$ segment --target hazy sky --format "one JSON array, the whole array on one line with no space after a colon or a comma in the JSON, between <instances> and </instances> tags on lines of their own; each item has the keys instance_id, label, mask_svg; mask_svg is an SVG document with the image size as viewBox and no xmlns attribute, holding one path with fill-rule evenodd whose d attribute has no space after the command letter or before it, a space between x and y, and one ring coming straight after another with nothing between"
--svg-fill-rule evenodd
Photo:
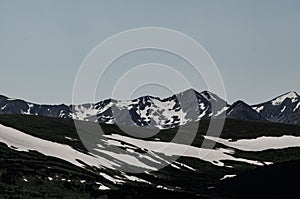
<instances>
[{"instance_id":1,"label":"hazy sky","mask_svg":"<svg viewBox=\"0 0 300 199\"><path fill-rule=\"evenodd\" d=\"M260 0L238 1L202 1L198 0L190 1L161 0L153 1L122 1L83 1L64 0L32 1L0 0L0 93L12 97L20 98L39 103L71 103L73 85L77 71L87 54L99 43L112 35L125 30L133 28L152 26L168 28L183 32L196 40L207 50L218 66L224 81L228 100L231 103L239 98L251 104L263 101L289 91L295 91L300 92L300 62L300 1ZM162 55L154 52L135 53L136 57L123 60L123 64L132 64L128 61L140 60L144 62L164 60L168 60L168 55ZM160 95L159 89L151 91L145 87L139 93L147 92L153 95ZM180 64L180 60L172 59L171 64ZM204 88L200 79L198 89ZM161 96L167 95L165 91L161 91ZM118 72L117 66L114 72ZM149 61L146 55L150 56ZM112 79L114 74L112 70Z\"/></svg>"}]
</instances>

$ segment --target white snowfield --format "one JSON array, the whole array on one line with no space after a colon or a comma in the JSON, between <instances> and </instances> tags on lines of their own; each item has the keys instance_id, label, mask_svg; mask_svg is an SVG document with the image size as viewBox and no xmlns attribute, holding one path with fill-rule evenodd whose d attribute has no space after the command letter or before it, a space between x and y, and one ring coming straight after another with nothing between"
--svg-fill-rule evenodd
<instances>
[{"instance_id":1,"label":"white snowfield","mask_svg":"<svg viewBox=\"0 0 300 199\"><path fill-rule=\"evenodd\" d=\"M4 126L0 124L0 142L7 144L11 148L18 151L22 151L29 152L30 150L39 152L47 156L55 157L69 162L75 165L81 167L85 166L77 161L77 159L82 161L89 165L94 166L99 168L103 166L108 168L112 168L115 166L119 166L114 163L108 160L98 156L98 157L82 153L70 147L70 146L57 143L41 139L27 134L12 128ZM101 162L101 165L98 164Z\"/></svg>"},{"instance_id":2,"label":"white snowfield","mask_svg":"<svg viewBox=\"0 0 300 199\"><path fill-rule=\"evenodd\" d=\"M108 140L101 142L105 145L96 149L103 154L103 157L89 154L85 154L78 151L67 145L53 142L35 137L9 127L4 126L0 124L0 142L7 144L11 148L15 150L28 152L31 151L37 151L47 156L55 157L69 162L80 167L84 167L86 166L79 161L81 161L88 165L100 168L106 168L115 169L120 168L122 164L126 164L150 170L157 170L154 165L165 163L170 164L173 163L161 158L164 156L182 156L200 159L211 163L218 166L227 166L221 161L229 160L248 163L249 164L259 165L270 164L267 162L262 162L240 158L233 157L234 150L222 149L205 149L181 144L157 141L147 141L119 135L118 134L106 135L103 138ZM278 149L290 147L300 147L300 137L289 136L275 137L261 137L256 139L240 140L233 142L224 139L211 137L206 136L206 138L223 144L229 147L246 151L259 151L269 149ZM118 147L126 147L127 151L117 153L110 151L108 146L113 146ZM173 166L177 168L182 168L184 167L193 170L195 169L185 164L174 162ZM148 153L138 155L134 152L134 148L147 149ZM134 179L131 176L128 180Z\"/></svg>"},{"instance_id":3,"label":"white snowfield","mask_svg":"<svg viewBox=\"0 0 300 199\"><path fill-rule=\"evenodd\" d=\"M255 139L241 139L236 141L232 141L220 138L213 137L209 136L205 136L205 138L225 145L229 147L245 151L261 151L271 149L282 149L292 147L300 147L300 137L284 135L285 136L277 137L267 137L263 136Z\"/></svg>"},{"instance_id":4,"label":"white snowfield","mask_svg":"<svg viewBox=\"0 0 300 199\"><path fill-rule=\"evenodd\" d=\"M233 152L225 149L207 149L175 143L151 141L146 141L138 139L128 137L115 134L104 136L111 139L119 140L138 147L141 148L147 149L153 152L160 153L164 154L168 156L180 156L196 158L206 161L218 166L225 166L222 160L230 160L249 163L250 164L260 165L264 165L264 163L257 161L249 160L241 158L236 158L229 154ZM116 158L120 154L115 154Z\"/></svg>"},{"instance_id":5,"label":"white snowfield","mask_svg":"<svg viewBox=\"0 0 300 199\"><path fill-rule=\"evenodd\" d=\"M115 154L109 151L103 151L104 153L110 156L109 160L105 158L92 154L85 154L78 151L67 145L62 144L53 142L35 137L27 134L15 129L8 127L4 126L0 124L0 142L4 143L14 150L27 152L32 151L36 151L41 153L47 156L55 157L64 160L73 164L80 167L86 167L79 162L81 161L88 165L100 168L106 167L107 168L114 169L122 166L112 161L116 158L118 162L122 161L130 165L151 170L156 170L156 168L146 165L134 156L130 156L125 154Z\"/></svg>"}]
</instances>

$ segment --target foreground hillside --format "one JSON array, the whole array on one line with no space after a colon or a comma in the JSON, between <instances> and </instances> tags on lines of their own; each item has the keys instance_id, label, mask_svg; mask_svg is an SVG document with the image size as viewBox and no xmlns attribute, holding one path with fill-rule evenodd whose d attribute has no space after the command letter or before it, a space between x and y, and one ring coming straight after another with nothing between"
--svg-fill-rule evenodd
<instances>
[{"instance_id":1,"label":"foreground hillside","mask_svg":"<svg viewBox=\"0 0 300 199\"><path fill-rule=\"evenodd\" d=\"M206 135L209 122L205 120L200 122L198 132L191 146L185 146L183 141L171 142L178 129L162 130L151 138L139 139L127 135L115 125L100 124L106 133L99 140L99 147L97 155L90 155L81 142L75 128L73 120L52 118L36 116L12 115L0 115L0 173L1 177L0 188L0 198L151 198L155 197L186 198L204 198L219 197L238 198L248 191L247 187L252 183L259 182L261 178L261 169L279 186L287 186L289 182L283 181L275 173L289 170L289 174L299 173L295 167L289 167L284 165L298 164L300 157L300 126L277 124L263 122L250 122L227 119L221 137L217 138ZM86 134L93 136L96 123L90 122L81 122L86 128ZM202 144L204 140L216 144L208 154L202 156L200 152L207 151ZM191 122L182 128L187 135L196 124ZM253 186L252 192L259 198L259 186ZM167 163L171 158L179 155L178 150L185 150L175 161ZM141 172L137 173L123 172L121 168L126 168ZM132 131L142 130L136 127L130 127ZM241 185L239 189L234 189L237 183ZM157 169L165 163L166 167ZM164 150L169 147L176 150ZM273 190L275 197L277 190Z\"/></svg>"}]
</instances>

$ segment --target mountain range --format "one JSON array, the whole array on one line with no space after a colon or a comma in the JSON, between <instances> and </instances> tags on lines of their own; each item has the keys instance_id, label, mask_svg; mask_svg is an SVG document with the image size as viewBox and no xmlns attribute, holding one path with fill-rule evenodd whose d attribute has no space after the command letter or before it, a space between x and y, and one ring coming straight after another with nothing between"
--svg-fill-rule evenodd
<instances>
[{"instance_id":1,"label":"mountain range","mask_svg":"<svg viewBox=\"0 0 300 199\"><path fill-rule=\"evenodd\" d=\"M300 125L300 96L295 92L290 92L279 96L271 100L255 105L249 105L244 102L239 100L232 104L229 104L215 94L208 91L198 92L192 88L178 94L162 99L158 97L148 96L144 96L131 100L122 100L108 99L95 103L89 103L78 105L67 105L63 104L57 105L42 105L28 102L18 99L13 99L0 94L0 114L18 114L44 116L58 118L67 118L79 120L99 122L109 124L117 124L129 126L152 127L163 129L171 128L191 122L214 117L225 117L233 119L253 121L267 121L277 123Z\"/></svg>"},{"instance_id":2,"label":"mountain range","mask_svg":"<svg viewBox=\"0 0 300 199\"><path fill-rule=\"evenodd\" d=\"M216 95L207 91L200 92L190 89L164 99L147 95L133 100L120 100L110 99L95 103L76 105L40 105L0 95L0 198L110 198L114 199L129 198L264 198L271 196L273 198L299 198L299 192L296 186L299 178L300 136L299 113L299 96L293 92L285 94L263 103L255 105L249 105L240 100L230 104ZM226 117L222 133L217 137L208 133L210 126L210 118L223 118ZM142 133L157 129L143 127L159 128L155 135L145 137L135 136L135 132ZM194 132L190 130L197 130L191 143L186 141ZM99 134L97 121L99 121L104 134ZM79 131L85 134L84 138L80 137ZM213 147L208 149L209 143L213 143ZM79 123L81 128L75 125Z\"/></svg>"}]
</instances>

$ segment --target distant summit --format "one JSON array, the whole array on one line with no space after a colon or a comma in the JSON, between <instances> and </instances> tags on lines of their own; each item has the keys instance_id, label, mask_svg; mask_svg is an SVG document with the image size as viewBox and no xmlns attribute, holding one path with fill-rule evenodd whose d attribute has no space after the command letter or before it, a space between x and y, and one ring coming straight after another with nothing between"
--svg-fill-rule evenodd
<instances>
[{"instance_id":1,"label":"distant summit","mask_svg":"<svg viewBox=\"0 0 300 199\"><path fill-rule=\"evenodd\" d=\"M240 101L235 102L232 106L231 105L227 111L227 117L233 119L245 120L256 121L267 121L262 115L257 112L250 106L244 102L239 100Z\"/></svg>"}]
</instances>

